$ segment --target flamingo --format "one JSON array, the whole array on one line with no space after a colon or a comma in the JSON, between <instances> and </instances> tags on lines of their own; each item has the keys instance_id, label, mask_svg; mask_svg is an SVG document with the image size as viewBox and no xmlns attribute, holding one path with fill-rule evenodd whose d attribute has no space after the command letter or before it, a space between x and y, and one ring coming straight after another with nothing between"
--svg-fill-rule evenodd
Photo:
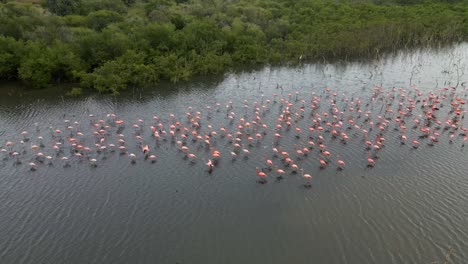
<instances>
[{"instance_id":1,"label":"flamingo","mask_svg":"<svg viewBox=\"0 0 468 264\"><path fill-rule=\"evenodd\" d=\"M343 170L345 166L346 165L344 161L339 158L339 155L337 158L338 169L341 170Z\"/></svg>"},{"instance_id":2,"label":"flamingo","mask_svg":"<svg viewBox=\"0 0 468 264\"><path fill-rule=\"evenodd\" d=\"M270 168L274 165L273 164L272 160L265 158L266 160L266 162L270 170L272 169Z\"/></svg>"},{"instance_id":3,"label":"flamingo","mask_svg":"<svg viewBox=\"0 0 468 264\"><path fill-rule=\"evenodd\" d=\"M128 155L130 159L132 164L135 164L136 162L136 155L133 153L131 153Z\"/></svg>"},{"instance_id":4,"label":"flamingo","mask_svg":"<svg viewBox=\"0 0 468 264\"><path fill-rule=\"evenodd\" d=\"M146 146L142 147L142 152L146 154L149 153L150 149L148 145L144 145Z\"/></svg>"},{"instance_id":5,"label":"flamingo","mask_svg":"<svg viewBox=\"0 0 468 264\"><path fill-rule=\"evenodd\" d=\"M279 176L278 175L277 180L279 180L283 179L282 175L285 174L285 171L281 169L277 168L276 167L276 172L277 172Z\"/></svg>"},{"instance_id":6,"label":"flamingo","mask_svg":"<svg viewBox=\"0 0 468 264\"><path fill-rule=\"evenodd\" d=\"M194 163L196 158L198 157L194 154L192 153L190 153L186 156L190 159L191 163Z\"/></svg>"},{"instance_id":7,"label":"flamingo","mask_svg":"<svg viewBox=\"0 0 468 264\"><path fill-rule=\"evenodd\" d=\"M298 167L299 166L295 164L291 164L291 171L293 174L297 173Z\"/></svg>"},{"instance_id":8,"label":"flamingo","mask_svg":"<svg viewBox=\"0 0 468 264\"><path fill-rule=\"evenodd\" d=\"M233 161L234 160L237 158L237 154L236 153L231 151L230 153Z\"/></svg>"},{"instance_id":9,"label":"flamingo","mask_svg":"<svg viewBox=\"0 0 468 264\"><path fill-rule=\"evenodd\" d=\"M157 156L155 155L150 155L149 158L151 162L151 163L155 163L157 159Z\"/></svg>"},{"instance_id":10,"label":"flamingo","mask_svg":"<svg viewBox=\"0 0 468 264\"><path fill-rule=\"evenodd\" d=\"M295 157L300 158L313 153L312 149L316 145L320 147L318 156L321 168L330 165L332 155L325 145L328 139L336 138L349 144L356 138L362 139L367 150L367 166L374 167L377 156L390 141L386 140L390 126L399 132L399 140L403 145L408 141L407 132L416 136L409 142L414 149L421 145L415 138L429 138L428 145L435 145L442 133L437 132L440 128L448 133L449 143L454 144L457 133L465 138L459 144L464 148L468 130L463 127L464 105L467 94L465 89L462 95L451 89L429 92L427 97L420 95L420 91L410 95L406 89L393 89L385 93L382 87L376 87L367 102L358 98L342 96L327 87L321 95L312 94L309 107L306 99L301 96L296 96L296 101L289 95L278 100L279 113L273 117L274 126L270 129L263 121L274 106L269 100L258 102L244 102L245 113L239 118L233 111L234 107L232 101L226 105L226 117L228 124L224 127L210 123L206 124L208 118L218 112L220 104L213 108L209 105L205 105L207 116L189 107L186 113L188 125L182 125L173 113L166 122L154 115L148 132L158 148L168 140L174 143L175 147L184 153L184 158L194 162L196 157L195 147L210 149L213 166L223 153L212 148L221 141L229 142L233 149L230 153L233 161L240 154L247 158L250 152L260 147L268 139L273 151L265 154L265 162L270 170L274 168L277 174L279 169L268 156L273 154L273 158L280 156L284 167L290 167L293 174L299 168L290 157L290 153L281 149L279 140L286 142L296 135L307 136L305 140L299 139L295 140ZM135 130L131 130L132 136L127 138L122 134L124 121L114 114L107 114L107 118L89 116L90 128L87 132L80 122L64 119L64 125L50 128L50 140L37 134L37 141L26 144L31 135L28 128L2 145L1 152L5 162L12 156L17 164L21 164L23 158L28 157L37 165L46 162L52 164L53 158L44 154L51 150L69 167L68 160L87 160L92 166L95 162L92 154L109 155L116 150L132 159L133 141L145 155L145 159L156 160L156 156L149 155L150 147L142 144L147 140L144 118L130 121ZM305 124L307 130L301 135L302 119L306 113L310 113L310 124ZM450 104L444 120L438 118L444 103ZM336 154L336 163L339 170L343 169L347 164ZM407 131L406 123L416 124L417 130ZM380 103L382 107L383 115L372 112ZM86 145L90 137L95 145ZM189 139L198 144L193 147ZM41 133L36 123L36 133ZM372 149L374 154L373 158L369 156ZM61 157L68 151L67 157ZM269 137L265 137L269 133L273 134ZM292 133L286 132L292 128ZM341 107L337 102L342 101ZM136 154L133 161L137 159Z\"/></svg>"},{"instance_id":11,"label":"flamingo","mask_svg":"<svg viewBox=\"0 0 468 264\"><path fill-rule=\"evenodd\" d=\"M263 172L257 167L256 168L257 176L260 178L258 182L262 184L265 184L267 182L266 177L267 179L267 174Z\"/></svg>"},{"instance_id":12,"label":"flamingo","mask_svg":"<svg viewBox=\"0 0 468 264\"><path fill-rule=\"evenodd\" d=\"M304 187L308 188L312 187L311 181L312 177L310 174L304 174L304 169L301 169L301 171L302 177L306 180L306 184L305 182Z\"/></svg>"},{"instance_id":13,"label":"flamingo","mask_svg":"<svg viewBox=\"0 0 468 264\"><path fill-rule=\"evenodd\" d=\"M375 163L375 160L370 157L368 152L368 156L367 161L368 165L366 166L370 167L374 167Z\"/></svg>"},{"instance_id":14,"label":"flamingo","mask_svg":"<svg viewBox=\"0 0 468 264\"><path fill-rule=\"evenodd\" d=\"M324 159L319 158L320 168L322 168L322 169L326 167L328 164Z\"/></svg>"},{"instance_id":15,"label":"flamingo","mask_svg":"<svg viewBox=\"0 0 468 264\"><path fill-rule=\"evenodd\" d=\"M208 167L208 172L211 174L213 170L214 166L214 165L212 160L208 160L206 163L206 164Z\"/></svg>"}]
</instances>

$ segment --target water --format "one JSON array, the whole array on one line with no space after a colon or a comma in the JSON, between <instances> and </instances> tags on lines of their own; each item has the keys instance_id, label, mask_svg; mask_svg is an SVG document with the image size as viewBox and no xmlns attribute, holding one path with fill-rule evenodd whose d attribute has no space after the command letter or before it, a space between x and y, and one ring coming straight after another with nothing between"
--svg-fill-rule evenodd
<instances>
[{"instance_id":1,"label":"water","mask_svg":"<svg viewBox=\"0 0 468 264\"><path fill-rule=\"evenodd\" d=\"M0 90L0 145L4 145L7 140L19 140L21 131L28 130L32 138L28 145L40 134L50 139L49 127L64 129L64 119L80 122L80 127L89 132L89 113L104 118L107 113L114 113L127 122L125 133L129 150L137 153L137 164L131 164L126 156L117 153L94 155L99 161L96 169L77 159L71 159L69 168L55 160L53 166L39 164L36 171L30 171L27 164L32 158L29 153L22 155L23 164L15 165L13 159L0 160L0 258L2 263L310 263L428 263L443 261L449 247L456 251L450 263L466 263L468 256L468 153L461 145L464 137L457 137L451 145L446 133L441 132L440 142L433 147L427 145L427 138L416 151L409 145L401 145L393 125L386 134L386 142L375 168L366 168L366 153L361 139L355 135L346 146L335 140L327 140L327 146L332 154L339 153L348 165L340 172L334 164L322 170L318 167L317 148L307 157L297 161L298 165L314 176L312 189L304 188L300 174L292 175L288 172L280 182L276 182L271 171L268 183L263 185L256 183L255 167L264 167L265 154L271 156L272 131L260 144L249 148L251 156L232 161L228 154L232 149L224 139L215 139L213 143L223 156L211 175L201 159L192 165L169 140L160 143L155 151L159 161L153 164L144 160L135 143L131 124L144 118L145 132L141 135L153 150L156 145L148 131L152 116L157 115L167 124L170 112L184 121L188 105L195 111L202 111L204 126L210 123L217 128L224 126L231 129L223 109L219 114L212 110L211 120L206 120L206 105L214 107L217 101L223 106L231 100L238 119L243 115L243 103L246 99L251 107L254 101L273 100L273 94L279 94L278 98L300 91L300 97L310 101L312 93L321 94L326 86L345 96L367 98L375 85L382 85L385 89L415 85L423 92L458 84L459 91L467 80L468 44L436 51L414 51L366 63L336 64L312 64L299 67L270 67L211 78L200 78L188 83L176 84L161 84L158 91L132 90L119 97L91 95L84 98L74 99L59 96L57 91L28 91L11 84ZM305 138L295 139L293 131L285 132L280 145L293 153L295 144L303 144ZM263 118L272 129L279 107L277 102ZM188 143L198 157L209 157L209 149ZM115 133L106 140L116 140ZM301 121L304 130L308 122Z\"/></svg>"}]
</instances>

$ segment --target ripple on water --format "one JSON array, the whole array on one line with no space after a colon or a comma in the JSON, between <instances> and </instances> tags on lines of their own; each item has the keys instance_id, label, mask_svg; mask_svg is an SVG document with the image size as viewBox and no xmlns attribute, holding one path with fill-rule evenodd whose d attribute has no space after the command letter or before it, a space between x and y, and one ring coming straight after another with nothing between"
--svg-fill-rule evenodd
<instances>
[{"instance_id":1,"label":"ripple on water","mask_svg":"<svg viewBox=\"0 0 468 264\"><path fill-rule=\"evenodd\" d=\"M23 98L11 101L0 95L0 145L10 138L21 139L18 133L27 129L32 137L29 143L36 143L38 134L50 138L50 127L65 130L63 120L78 121L78 129L89 132L89 113L105 120L107 113L114 113L128 122L123 132L129 151L137 154L137 164L131 164L128 157L113 153L93 155L99 161L96 169L67 152L63 154L70 157L70 167L64 169L63 162L54 160L54 166L39 164L37 171L29 171L26 163L33 159L31 152L21 155L23 165L13 165L13 159L0 160L0 209L2 213L0 249L0 258L7 263L254 263L310 263L310 259L323 263L429 263L443 258L449 246L457 252L453 263L464 263L467 257L468 229L466 223L468 212L466 151L461 147L463 138L456 137L453 144L448 143L448 132L441 131L440 142L428 147L428 139L420 139L421 146L415 151L410 144L400 145L399 133L391 127L385 135L385 146L380 153L374 168L367 168L367 154L362 133L353 128L346 131L351 140L345 145L325 132L325 144L332 155L327 168L319 169L319 148L315 146L309 155L299 160L293 155L298 165L314 177L312 189L304 189L301 174L286 173L282 181L275 181L277 174L272 170L265 185L256 184L255 167L264 167L265 155L271 156L273 133L267 134L260 145L243 146L251 151L247 160L240 154L235 161L228 156L232 148L224 138L213 141L213 146L222 151L223 157L212 173L208 175L203 159L190 164L169 140L156 145L147 131L141 135L155 150L159 160L153 164L144 160L135 141L131 123L142 118L146 127L151 124L152 116L156 115L165 123L170 121L169 113L175 113L184 125L187 106L193 106L193 111L202 111L203 126L224 127L232 131L238 122L230 123L226 116L226 104L232 100L237 119L251 113L244 110L244 99L252 108L254 101L272 100L273 93L285 97L299 89L308 106L313 95L324 96L323 87L330 87L341 96L365 98L375 84L382 83L384 87L407 86L413 64L418 61L422 68L412 79L425 92L452 78L442 74L440 69L449 63L445 52L431 54L417 53L372 64L338 65L305 65L301 67L264 68L258 71L226 75L224 79L180 84L176 93L173 85L161 85L161 90L153 93L135 91L123 97L90 96L79 100L64 98ZM296 147L306 147L308 138L304 134L297 140L292 129L284 132L280 144L283 150L294 153ZM279 103L272 103L269 111L261 119L273 130L279 112ZM208 157L210 149L189 142L190 147L199 157ZM307 115L295 125L306 133L312 117ZM344 171L337 171L336 153L347 163ZM408 125L408 140L419 133ZM466 51L466 45L461 45L451 52ZM105 141L114 142L118 137L110 134ZM359 126L368 128L361 118L356 121ZM374 139L378 131L370 131L369 138ZM84 140L87 145L95 143L91 137ZM373 116L379 115L380 109L371 109ZM214 106L217 101L222 105L218 113ZM49 144L42 152L52 154ZM343 101L337 103L340 108L345 108ZM37 121L39 130L37 134L34 125Z\"/></svg>"}]
</instances>

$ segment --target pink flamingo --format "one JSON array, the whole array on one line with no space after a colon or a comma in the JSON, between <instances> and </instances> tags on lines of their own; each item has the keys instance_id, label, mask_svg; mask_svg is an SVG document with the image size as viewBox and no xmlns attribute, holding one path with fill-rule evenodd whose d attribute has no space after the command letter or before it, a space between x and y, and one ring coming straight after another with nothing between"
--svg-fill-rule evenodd
<instances>
[{"instance_id":1,"label":"pink flamingo","mask_svg":"<svg viewBox=\"0 0 468 264\"><path fill-rule=\"evenodd\" d=\"M305 182L304 187L308 188L312 187L311 181L312 177L310 174L304 174L304 169L301 169L301 171L302 177L306 180L306 184Z\"/></svg>"},{"instance_id":2,"label":"pink flamingo","mask_svg":"<svg viewBox=\"0 0 468 264\"><path fill-rule=\"evenodd\" d=\"M258 182L262 184L265 184L267 182L266 177L267 179L267 174L263 172L257 167L256 168L257 176L261 179Z\"/></svg>"},{"instance_id":3,"label":"pink flamingo","mask_svg":"<svg viewBox=\"0 0 468 264\"><path fill-rule=\"evenodd\" d=\"M190 160L191 163L194 163L196 158L198 157L194 154L192 153L188 153L190 154L187 154L187 156Z\"/></svg>"},{"instance_id":4,"label":"pink flamingo","mask_svg":"<svg viewBox=\"0 0 468 264\"><path fill-rule=\"evenodd\" d=\"M341 160L339 156L337 156L337 160L338 168L339 170L343 170L345 166L345 162L342 160Z\"/></svg>"},{"instance_id":5,"label":"pink flamingo","mask_svg":"<svg viewBox=\"0 0 468 264\"><path fill-rule=\"evenodd\" d=\"M282 175L285 174L285 171L281 169L277 168L276 167L276 172L277 172L279 176L278 175L277 180L279 180L283 179Z\"/></svg>"},{"instance_id":6,"label":"pink flamingo","mask_svg":"<svg viewBox=\"0 0 468 264\"><path fill-rule=\"evenodd\" d=\"M369 153L368 151L368 156L367 161L368 165L366 166L370 167L374 167L375 163L375 160L371 158Z\"/></svg>"},{"instance_id":7,"label":"pink flamingo","mask_svg":"<svg viewBox=\"0 0 468 264\"><path fill-rule=\"evenodd\" d=\"M324 159L319 158L320 168L322 168L322 169L326 167L328 164Z\"/></svg>"}]
</instances>

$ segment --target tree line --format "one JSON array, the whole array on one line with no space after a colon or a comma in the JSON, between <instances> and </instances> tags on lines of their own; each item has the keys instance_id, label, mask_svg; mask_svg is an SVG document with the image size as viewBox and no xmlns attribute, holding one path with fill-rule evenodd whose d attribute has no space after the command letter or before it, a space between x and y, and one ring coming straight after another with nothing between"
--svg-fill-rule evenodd
<instances>
[{"instance_id":1,"label":"tree line","mask_svg":"<svg viewBox=\"0 0 468 264\"><path fill-rule=\"evenodd\" d=\"M0 80L19 80L35 88L42 88L57 82L79 83L81 88L91 88L101 92L117 94L122 90L132 86L153 86L160 80L181 81L196 75L218 74L234 66L257 64L295 63L328 58L357 58L408 47L445 44L467 40L468 33L468 1L462 1L382 0L370 1L290 0L43 0L29 0L17 1L0 0Z\"/></svg>"}]
</instances>

